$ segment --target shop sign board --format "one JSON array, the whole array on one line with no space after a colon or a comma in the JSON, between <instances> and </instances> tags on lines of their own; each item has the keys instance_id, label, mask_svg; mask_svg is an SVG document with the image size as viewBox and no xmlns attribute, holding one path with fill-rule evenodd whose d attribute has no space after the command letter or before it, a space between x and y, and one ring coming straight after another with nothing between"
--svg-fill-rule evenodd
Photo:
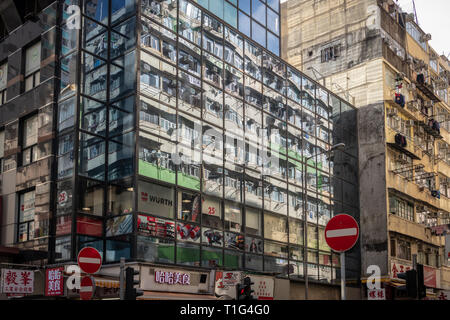
<instances>
[{"instance_id":1,"label":"shop sign board","mask_svg":"<svg viewBox=\"0 0 450 320\"><path fill-rule=\"evenodd\" d=\"M412 269L412 264L406 264L402 262L395 260L391 260L391 270L390 268L391 274L391 279L399 279L400 281L400 278L398 278L398 273L403 273Z\"/></svg>"},{"instance_id":2,"label":"shop sign board","mask_svg":"<svg viewBox=\"0 0 450 320\"><path fill-rule=\"evenodd\" d=\"M34 271L30 270L6 269L2 269L1 286L1 292L5 293L16 294L32 294L34 290Z\"/></svg>"},{"instance_id":3,"label":"shop sign board","mask_svg":"<svg viewBox=\"0 0 450 320\"><path fill-rule=\"evenodd\" d=\"M379 289L368 289L368 300L386 300L385 288L381 288Z\"/></svg>"},{"instance_id":4,"label":"shop sign board","mask_svg":"<svg viewBox=\"0 0 450 320\"><path fill-rule=\"evenodd\" d=\"M426 266L423 266L424 278L424 285L427 287L433 288L437 288L437 270L434 268Z\"/></svg>"},{"instance_id":5,"label":"shop sign board","mask_svg":"<svg viewBox=\"0 0 450 320\"><path fill-rule=\"evenodd\" d=\"M228 296L233 299L236 299L236 285L241 281L243 273L240 271L229 272L223 271L216 271L215 294L218 296Z\"/></svg>"},{"instance_id":6,"label":"shop sign board","mask_svg":"<svg viewBox=\"0 0 450 320\"><path fill-rule=\"evenodd\" d=\"M61 268L55 268L47 269L46 271L45 292L45 296L60 296L64 294L64 276L63 278L64 267L59 267Z\"/></svg>"}]
</instances>

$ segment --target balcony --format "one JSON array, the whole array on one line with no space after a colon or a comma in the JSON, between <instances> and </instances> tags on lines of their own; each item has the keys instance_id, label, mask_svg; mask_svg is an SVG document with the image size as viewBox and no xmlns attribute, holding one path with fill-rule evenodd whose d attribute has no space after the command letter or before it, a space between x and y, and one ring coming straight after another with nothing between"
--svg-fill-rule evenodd
<instances>
[{"instance_id":1,"label":"balcony","mask_svg":"<svg viewBox=\"0 0 450 320\"><path fill-rule=\"evenodd\" d=\"M418 239L424 242L432 244L438 246L442 244L438 236L433 236L431 228L428 228L424 225L411 221L401 218L391 213L388 218L388 227L389 231L392 231Z\"/></svg>"}]
</instances>

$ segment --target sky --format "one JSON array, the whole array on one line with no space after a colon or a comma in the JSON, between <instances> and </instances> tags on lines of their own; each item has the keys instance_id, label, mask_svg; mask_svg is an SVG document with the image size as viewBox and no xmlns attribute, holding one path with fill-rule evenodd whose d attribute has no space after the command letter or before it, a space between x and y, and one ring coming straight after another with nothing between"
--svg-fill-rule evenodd
<instances>
[{"instance_id":1,"label":"sky","mask_svg":"<svg viewBox=\"0 0 450 320\"><path fill-rule=\"evenodd\" d=\"M431 46L438 54L442 55L444 52L447 57L450 53L450 0L414 0L418 19L419 25L425 33L430 33L433 39L429 42ZM405 12L414 12L413 7L413 0L395 0Z\"/></svg>"}]
</instances>

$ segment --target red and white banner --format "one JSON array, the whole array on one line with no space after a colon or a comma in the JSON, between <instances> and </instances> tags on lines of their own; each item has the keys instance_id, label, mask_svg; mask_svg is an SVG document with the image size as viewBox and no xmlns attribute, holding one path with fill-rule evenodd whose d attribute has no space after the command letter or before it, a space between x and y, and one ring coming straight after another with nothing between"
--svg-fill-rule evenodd
<instances>
[{"instance_id":1,"label":"red and white banner","mask_svg":"<svg viewBox=\"0 0 450 320\"><path fill-rule=\"evenodd\" d=\"M6 269L2 269L2 276L1 287L3 293L24 294L32 294L34 290L34 271L28 270Z\"/></svg>"},{"instance_id":2,"label":"red and white banner","mask_svg":"<svg viewBox=\"0 0 450 320\"><path fill-rule=\"evenodd\" d=\"M424 277L424 285L427 287L433 288L437 288L437 270L434 268L426 266L423 267Z\"/></svg>"},{"instance_id":3,"label":"red and white banner","mask_svg":"<svg viewBox=\"0 0 450 320\"><path fill-rule=\"evenodd\" d=\"M64 294L64 281L63 277L64 267L48 269L46 269L46 279L45 296L60 296Z\"/></svg>"}]
</instances>

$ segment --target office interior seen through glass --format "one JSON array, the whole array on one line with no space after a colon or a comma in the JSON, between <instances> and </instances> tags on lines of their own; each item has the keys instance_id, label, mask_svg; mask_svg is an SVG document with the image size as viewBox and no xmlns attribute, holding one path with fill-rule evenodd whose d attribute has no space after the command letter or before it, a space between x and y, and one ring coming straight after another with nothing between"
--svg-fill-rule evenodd
<instances>
[{"instance_id":1,"label":"office interior seen through glass","mask_svg":"<svg viewBox=\"0 0 450 320\"><path fill-rule=\"evenodd\" d=\"M324 227L333 214L344 212L358 218L356 112L354 108L271 53L236 29L230 13L238 7L250 17L269 23L269 12L278 12L278 1L238 1L202 1L164 1L91 1L82 2L82 32L62 26L61 69L61 87L58 106L58 163L56 240L54 261L59 262L73 260L79 250L88 245L101 251L105 263L117 262L122 257L133 260L211 268L220 267L243 270L266 271L293 278L303 278L303 259L307 261L309 279L331 282L339 275L339 260L325 243ZM336 143L345 143L345 150L326 153ZM267 19L258 19L260 5L267 14ZM302 180L305 173L307 189Z\"/></svg>"}]
</instances>

